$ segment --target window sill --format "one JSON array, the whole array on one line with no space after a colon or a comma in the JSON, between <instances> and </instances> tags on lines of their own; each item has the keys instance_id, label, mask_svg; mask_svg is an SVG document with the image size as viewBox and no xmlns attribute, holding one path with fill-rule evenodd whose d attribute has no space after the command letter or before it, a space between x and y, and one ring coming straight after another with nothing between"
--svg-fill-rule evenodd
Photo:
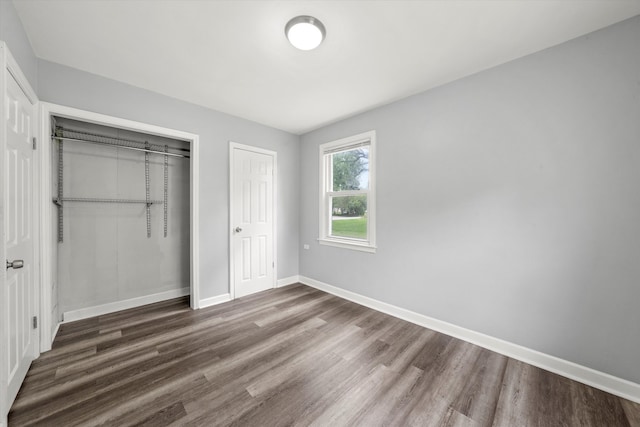
<instances>
[{"instance_id":1,"label":"window sill","mask_svg":"<svg viewBox=\"0 0 640 427\"><path fill-rule=\"evenodd\" d=\"M370 253L375 253L377 248L378 247L370 245L367 243L363 243L349 242L342 240L327 239L319 238L318 241L321 245L331 246L360 251Z\"/></svg>"}]
</instances>

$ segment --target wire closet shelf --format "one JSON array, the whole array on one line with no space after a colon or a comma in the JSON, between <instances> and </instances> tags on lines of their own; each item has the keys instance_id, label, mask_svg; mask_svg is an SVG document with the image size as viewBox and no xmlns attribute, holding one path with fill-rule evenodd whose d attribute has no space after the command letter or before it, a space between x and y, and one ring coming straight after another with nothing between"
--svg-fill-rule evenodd
<instances>
[{"instance_id":1,"label":"wire closet shelf","mask_svg":"<svg viewBox=\"0 0 640 427\"><path fill-rule=\"evenodd\" d=\"M56 132L51 137L52 139L101 145L111 146L115 148L119 148L156 154L164 155L181 158L190 158L189 154L191 150L183 148L170 146L166 145L150 144L146 142L108 136L82 131L78 131L60 127L56 127ZM178 151L187 154L176 153L167 150Z\"/></svg>"},{"instance_id":2,"label":"wire closet shelf","mask_svg":"<svg viewBox=\"0 0 640 427\"><path fill-rule=\"evenodd\" d=\"M53 202L58 207L58 242L63 243L64 227L63 210L64 202L142 204L146 204L147 237L151 237L151 205L156 204L163 204L164 228L164 237L167 237L168 225L168 177L169 165L168 158L173 157L189 159L190 149L133 140L108 136L84 131L80 131L56 126L55 131L51 138L58 142L58 190ZM65 197L63 193L64 165L63 159L64 141L84 143L107 146L119 149L133 150L144 153L145 173L145 199L124 199ZM164 156L164 177L163 200L154 200L150 199L149 159L151 153Z\"/></svg>"}]
</instances>

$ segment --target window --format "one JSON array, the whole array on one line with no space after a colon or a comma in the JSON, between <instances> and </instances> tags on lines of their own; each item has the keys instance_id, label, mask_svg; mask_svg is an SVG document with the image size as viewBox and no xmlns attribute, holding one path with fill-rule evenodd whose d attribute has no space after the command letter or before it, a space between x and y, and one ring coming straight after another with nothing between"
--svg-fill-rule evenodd
<instances>
[{"instance_id":1,"label":"window","mask_svg":"<svg viewBox=\"0 0 640 427\"><path fill-rule=\"evenodd\" d=\"M320 210L319 243L369 252L375 252L375 130L365 133L320 145Z\"/></svg>"}]
</instances>

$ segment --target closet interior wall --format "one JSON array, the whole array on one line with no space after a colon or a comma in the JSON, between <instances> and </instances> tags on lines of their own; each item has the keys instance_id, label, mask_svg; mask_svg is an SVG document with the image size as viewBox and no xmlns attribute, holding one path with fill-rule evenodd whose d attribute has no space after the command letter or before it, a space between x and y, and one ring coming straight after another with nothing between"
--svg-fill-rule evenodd
<instances>
[{"instance_id":1,"label":"closet interior wall","mask_svg":"<svg viewBox=\"0 0 640 427\"><path fill-rule=\"evenodd\" d=\"M57 258L56 272L57 282L53 286L53 319L64 320L64 313L157 294L189 293L190 274L189 221L189 158L168 157L167 237L164 233L164 203L155 203L150 206L150 220L148 224L146 203L63 202L62 241L55 243L54 254ZM64 140L63 145L63 193L65 198L115 199L120 200L146 200L145 152ZM189 144L185 142L57 117L54 125L67 129L160 145L189 149ZM149 154L149 178L150 200L164 201L164 169L165 155ZM53 138L52 149L53 196L58 195L59 175L59 143ZM52 219L54 234L59 235L58 209L54 206Z\"/></svg>"}]
</instances>

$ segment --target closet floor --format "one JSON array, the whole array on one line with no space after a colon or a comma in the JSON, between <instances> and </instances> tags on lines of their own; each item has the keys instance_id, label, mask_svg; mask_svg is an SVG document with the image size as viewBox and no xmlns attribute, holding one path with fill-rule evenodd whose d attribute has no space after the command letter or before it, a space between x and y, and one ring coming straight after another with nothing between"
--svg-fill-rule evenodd
<instances>
[{"instance_id":1,"label":"closet floor","mask_svg":"<svg viewBox=\"0 0 640 427\"><path fill-rule=\"evenodd\" d=\"M305 425L500 426L617 426L640 425L639 405L482 348L378 312L303 285L298 284L256 294L202 310L190 311L187 299L178 299L62 325L51 350L34 361L9 415L9 426L37 424L59 426L84 425L231 425L252 426Z\"/></svg>"}]
</instances>

